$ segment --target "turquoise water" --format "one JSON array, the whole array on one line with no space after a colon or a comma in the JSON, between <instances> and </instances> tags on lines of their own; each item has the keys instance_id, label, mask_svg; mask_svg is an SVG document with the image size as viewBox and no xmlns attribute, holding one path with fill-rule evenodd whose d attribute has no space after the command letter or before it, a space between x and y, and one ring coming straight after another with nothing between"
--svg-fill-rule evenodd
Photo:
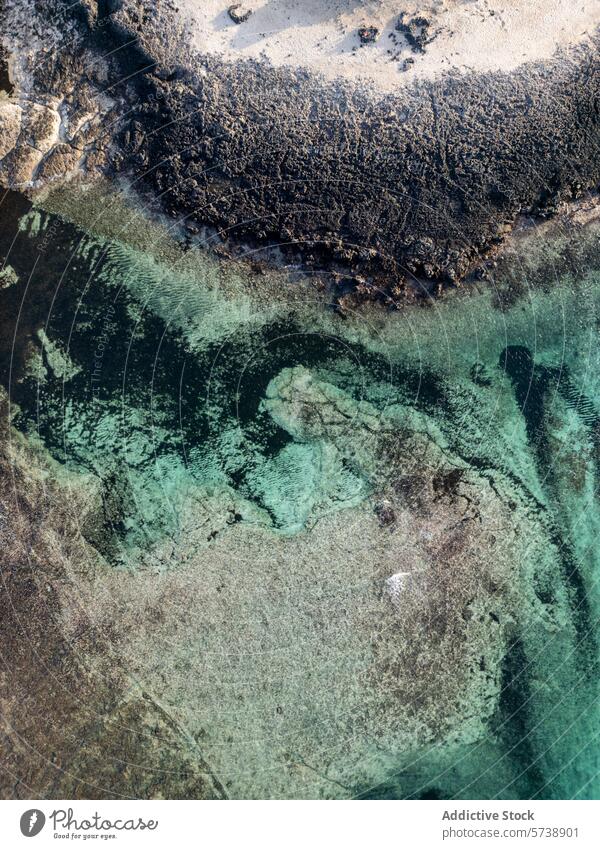
<instances>
[{"instance_id":1,"label":"turquoise water","mask_svg":"<svg viewBox=\"0 0 600 849\"><path fill-rule=\"evenodd\" d=\"M13 425L43 447L69 480L84 481L97 495L97 509L82 530L111 573L125 582L175 580L186 562L217 582L219 544L238 553L271 539L273 571L298 593L294 602L256 586L247 639L266 656L282 642L294 647L277 668L282 691L265 692L271 660L245 669L256 684L229 706L222 679L243 680L245 667L222 666L212 693L183 690L175 673L160 686L207 735L221 769L237 771L243 759L250 773L233 782L232 795L336 795L366 798L598 798L600 791L598 672L599 387L598 316L600 277L591 248L570 270L548 264L548 285L540 285L530 255L542 239L510 261L502 283L434 304L390 313L374 306L342 317L312 283L295 276L255 280L241 265L217 262L193 247L173 262L120 241L101 239L12 197L19 233L7 225L0 240L8 266L0 292L3 308L2 380L14 404ZM295 669L308 696L304 714L282 711L280 749L270 751L258 714L293 695L285 676ZM353 613L332 612L330 621L293 615L321 589L345 605L344 581L355 591ZM329 527L365 555L349 568L326 551ZM184 676L200 667L198 657L180 645L166 648L157 630L147 646L159 659L183 652ZM221 656L238 650L238 637L213 623L202 647ZM317 777L299 780L289 766L290 750L299 763L310 762ZM233 595L224 607L225 622L235 622L240 610ZM396 583L389 583L395 551L403 552ZM280 614L281 634L259 620ZM256 745L246 751L245 735L253 735ZM587 232L568 238L594 241ZM262 576L269 574L268 545Z\"/></svg>"}]
</instances>

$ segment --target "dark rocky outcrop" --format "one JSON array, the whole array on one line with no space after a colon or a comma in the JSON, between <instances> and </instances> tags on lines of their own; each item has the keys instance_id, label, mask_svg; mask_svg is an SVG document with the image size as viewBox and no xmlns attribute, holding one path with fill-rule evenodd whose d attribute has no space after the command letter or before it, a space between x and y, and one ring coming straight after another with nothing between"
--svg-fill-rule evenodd
<instances>
[{"instance_id":1,"label":"dark rocky outcrop","mask_svg":"<svg viewBox=\"0 0 600 849\"><path fill-rule=\"evenodd\" d=\"M67 7L57 0L36 6L41 19L60 8L78 35L32 66L33 90L62 97L62 113L93 109L111 117L85 126L73 152L62 149L65 158L34 162L30 180L55 178L61 167L119 172L133 178L136 187L158 199L164 212L187 223L193 233L205 224L231 243L278 244L310 263L338 263L356 274L374 275L379 285L397 294L417 287L426 292L460 281L482 257L499 244L522 210L542 215L599 183L600 60L596 51L584 47L544 64L524 65L515 73L461 74L403 87L396 95L378 95L342 82L330 84L306 71L186 54L180 65L173 63L163 35L142 3L111 4L84 2Z\"/></svg>"},{"instance_id":2,"label":"dark rocky outcrop","mask_svg":"<svg viewBox=\"0 0 600 849\"><path fill-rule=\"evenodd\" d=\"M228 6L228 14L232 21L237 24L242 24L248 20L252 14L252 9L244 7L241 3L236 3Z\"/></svg>"}]
</instances>

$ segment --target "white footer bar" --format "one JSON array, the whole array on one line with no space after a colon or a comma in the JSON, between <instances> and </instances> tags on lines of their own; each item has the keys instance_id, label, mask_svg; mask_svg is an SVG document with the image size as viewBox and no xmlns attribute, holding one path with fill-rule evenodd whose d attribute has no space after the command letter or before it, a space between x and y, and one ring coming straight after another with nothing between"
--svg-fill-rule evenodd
<instances>
[{"instance_id":1,"label":"white footer bar","mask_svg":"<svg viewBox=\"0 0 600 849\"><path fill-rule=\"evenodd\" d=\"M305 801L234 801L212 802L162 801L0 801L0 847L76 844L174 848L185 847L234 847L255 846L265 849L288 847L347 849L387 849L391 847L513 847L530 846L587 848L600 846L600 802L546 801L526 802L449 802L430 800L426 801L361 801L339 802Z\"/></svg>"}]
</instances>

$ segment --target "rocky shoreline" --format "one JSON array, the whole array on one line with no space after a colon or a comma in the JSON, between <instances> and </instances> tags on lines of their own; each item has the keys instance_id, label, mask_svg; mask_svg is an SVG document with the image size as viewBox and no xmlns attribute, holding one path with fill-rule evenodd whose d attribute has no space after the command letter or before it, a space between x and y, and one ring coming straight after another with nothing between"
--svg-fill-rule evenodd
<instances>
[{"instance_id":1,"label":"rocky shoreline","mask_svg":"<svg viewBox=\"0 0 600 849\"><path fill-rule=\"evenodd\" d=\"M3 384L11 396L13 430L4 425L0 463L7 637L3 735L8 771L0 795L25 797L334 798L471 797L490 798L509 786L520 799L546 793L558 798L581 791L580 761L564 780L563 767L594 730L597 665L594 582L598 438L596 343L598 306L597 223L582 210L568 235L572 259L562 273L552 260L564 245L555 220L524 235L511 269L500 266L490 289L395 313L365 307L343 320L299 288L267 274L255 283L260 302L248 303L252 279L237 279L240 263L216 263L204 252L166 245L154 221L127 227L133 216L109 198L95 208L140 247L91 236L11 194L5 202L0 253L10 260L1 291L6 322ZM531 285L513 307L491 303L503 275ZM327 771L304 770L304 764L328 764Z\"/></svg>"},{"instance_id":2,"label":"rocky shoreline","mask_svg":"<svg viewBox=\"0 0 600 849\"><path fill-rule=\"evenodd\" d=\"M310 266L329 265L367 288L373 284L397 299L426 295L461 281L508 233L521 212L543 217L600 183L599 132L600 62L596 40L543 63L530 63L511 73L452 74L403 86L397 94L378 93L347 81L330 82L306 70L244 60L229 62L193 51L178 28L177 14L170 3L160 4L154 15L139 2L15 3L5 0L2 11L3 50L13 91L1 100L0 181L7 187L36 191L79 174L120 175L188 230L212 244L258 248L274 245Z\"/></svg>"}]
</instances>

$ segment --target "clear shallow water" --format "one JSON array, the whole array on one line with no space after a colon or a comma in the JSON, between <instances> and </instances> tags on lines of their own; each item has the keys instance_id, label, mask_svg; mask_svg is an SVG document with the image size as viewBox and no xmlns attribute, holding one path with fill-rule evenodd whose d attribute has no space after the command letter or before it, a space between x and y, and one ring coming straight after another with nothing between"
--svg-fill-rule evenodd
<instances>
[{"instance_id":1,"label":"clear shallow water","mask_svg":"<svg viewBox=\"0 0 600 849\"><path fill-rule=\"evenodd\" d=\"M219 619L203 619L202 651L223 658L239 652L235 623L242 612L247 641L262 663L243 656L216 669L202 693L179 680L205 668L193 648L200 628L196 620L167 644L160 628L145 635L148 654L169 662L175 657L185 669L163 677L163 697L179 707L191 725L201 726L221 770L236 772L232 795L355 795L362 797L598 797L598 275L593 262L551 286L527 288L529 268L516 256L511 272L523 291L509 307L499 309L494 290L392 315L375 309L341 319L310 288L290 281L279 295L263 298L239 266L219 266L199 251L172 263L117 241L103 241L39 210L30 211L17 196L6 199L2 252L11 268L0 291L3 319L1 377L15 405L14 426L42 444L68 477L97 491L98 508L82 532L103 558L113 587L175 581L185 569L203 570L216 591L233 581ZM245 601L230 574L220 576L220 551L232 551L255 596ZM265 741L270 711L282 705L279 748L272 751ZM344 537L349 552L362 551L357 563L324 551L333 532ZM122 660L139 674L152 675L139 658L134 637ZM317 619L295 614L322 592L331 608L324 605ZM297 763L310 762L315 784L288 769L291 749ZM256 534L270 546L253 580ZM446 573L465 573L458 589L438 590ZM457 555L454 527L468 520L472 526ZM288 593L255 586L272 571ZM252 678L243 695L230 698L228 689ZM392 574L425 576L387 583ZM498 625L489 655L481 648ZM401 693L414 685L415 697L404 703ZM400 586L400 604L389 586ZM285 651L277 662L268 652Z\"/></svg>"}]
</instances>

